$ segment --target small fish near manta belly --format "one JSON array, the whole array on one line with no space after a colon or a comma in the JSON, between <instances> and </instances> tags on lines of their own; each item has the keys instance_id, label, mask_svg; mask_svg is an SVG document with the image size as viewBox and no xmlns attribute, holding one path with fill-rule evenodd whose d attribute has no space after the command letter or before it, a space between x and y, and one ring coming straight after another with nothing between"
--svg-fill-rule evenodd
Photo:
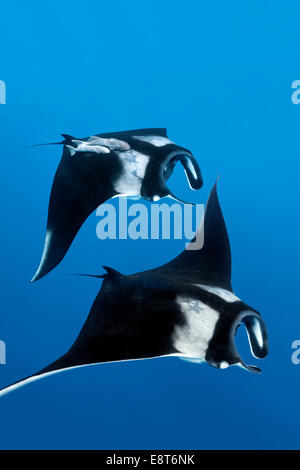
<instances>
[{"instance_id":1,"label":"small fish near manta belly","mask_svg":"<svg viewBox=\"0 0 300 470\"><path fill-rule=\"evenodd\" d=\"M122 151L129 150L130 146L128 143L121 140L110 138L111 139L105 138L101 138L97 136L92 136L85 141L83 140L71 139L70 145L66 145L70 152L72 156L79 152L84 152L101 154L105 154L109 153L114 150L118 150Z\"/></svg>"},{"instance_id":2,"label":"small fish near manta belly","mask_svg":"<svg viewBox=\"0 0 300 470\"><path fill-rule=\"evenodd\" d=\"M167 136L166 129L152 129L142 129L101 134L79 139L63 133L64 141L57 143L63 145L63 154L52 184L48 210L48 216L46 234L48 234L38 269L33 277L32 282L39 280L47 274L60 263L68 251L76 235L87 218L98 207L110 198L123 195L140 197L152 201L156 201L164 197L172 197L178 200L167 187L166 182L171 175L175 166L178 161L182 164L191 189L196 190L200 189L203 183L200 169L197 161L190 151L172 142Z\"/></svg>"},{"instance_id":3,"label":"small fish near manta belly","mask_svg":"<svg viewBox=\"0 0 300 470\"><path fill-rule=\"evenodd\" d=\"M104 267L106 274L100 275L82 275L104 280L85 323L72 347L61 357L40 371L1 390L0 397L24 385L67 369L75 368L107 362L125 361L168 356L175 356L195 362L205 362L214 367L221 369L236 365L251 372L260 373L260 368L245 363L236 348L234 341L236 330L243 323L247 332L252 354L260 360L268 355L268 340L266 326L261 316L257 311L234 296L231 284L231 257L230 244L215 185L210 194L204 214L204 244L202 250L185 250L174 259L162 266L151 270L129 275L124 275L110 267Z\"/></svg>"},{"instance_id":4,"label":"small fish near manta belly","mask_svg":"<svg viewBox=\"0 0 300 470\"><path fill-rule=\"evenodd\" d=\"M97 145L87 145L85 142L81 143L76 147L71 146L73 145L66 145L66 146L70 152L71 157L79 152L83 152L101 154L105 154L110 153L110 152L109 148L103 146Z\"/></svg>"}]
</instances>

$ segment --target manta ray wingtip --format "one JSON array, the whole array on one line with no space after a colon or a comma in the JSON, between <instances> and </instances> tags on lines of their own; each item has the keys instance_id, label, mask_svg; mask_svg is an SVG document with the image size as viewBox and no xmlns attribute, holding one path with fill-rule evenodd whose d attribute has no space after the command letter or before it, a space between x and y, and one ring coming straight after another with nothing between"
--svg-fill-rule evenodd
<instances>
[{"instance_id":1,"label":"manta ray wingtip","mask_svg":"<svg viewBox=\"0 0 300 470\"><path fill-rule=\"evenodd\" d=\"M30 281L30 283L33 283L40 279L42 276L39 275L39 269L38 269Z\"/></svg>"},{"instance_id":2,"label":"manta ray wingtip","mask_svg":"<svg viewBox=\"0 0 300 470\"><path fill-rule=\"evenodd\" d=\"M220 178L221 177L220 174L218 174L212 189L211 192L217 192L217 189Z\"/></svg>"},{"instance_id":3,"label":"manta ray wingtip","mask_svg":"<svg viewBox=\"0 0 300 470\"><path fill-rule=\"evenodd\" d=\"M45 272L43 268L43 263L41 262L37 270L30 281L30 283L33 283L39 280L45 276L48 272L48 271Z\"/></svg>"}]
</instances>

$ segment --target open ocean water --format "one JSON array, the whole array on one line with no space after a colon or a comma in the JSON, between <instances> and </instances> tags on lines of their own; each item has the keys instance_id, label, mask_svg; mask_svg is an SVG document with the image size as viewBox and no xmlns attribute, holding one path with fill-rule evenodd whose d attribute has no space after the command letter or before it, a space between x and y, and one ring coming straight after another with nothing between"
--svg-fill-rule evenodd
<instances>
[{"instance_id":1,"label":"open ocean water","mask_svg":"<svg viewBox=\"0 0 300 470\"><path fill-rule=\"evenodd\" d=\"M245 333L238 333L238 344L245 358L261 367L263 373L255 375L235 367L223 370L169 358L106 364L64 372L26 386L0 399L0 449L299 449L299 383L300 366L292 362L292 343L300 338L299 277L299 232L300 106L291 84L300 77L299 2L259 1L169 1L59 2L54 0L50 4L32 1L2 4L0 14L0 78L7 86L0 105L1 202L0 339L6 344L6 364L0 364L0 387L4 386L45 366L67 350L79 332L100 286L100 280L73 277L68 274L79 272L102 273L102 265L111 266L127 275L161 265L176 256L184 247L183 240L99 240L96 236L97 215L93 213L84 225L63 262L45 278L33 284L29 282L38 265L43 246L49 194L54 174L61 157L61 147L56 146L22 149L26 145L60 140L60 132L82 137L104 132L149 127L167 127L169 138L193 151L202 170L205 185L199 191L191 192L181 167L177 166L169 183L174 193L188 201L204 204L215 180L220 175L218 191L231 242L233 266L233 287L236 294L261 313L268 327L270 346L269 356L261 361L251 359Z\"/></svg>"}]
</instances>

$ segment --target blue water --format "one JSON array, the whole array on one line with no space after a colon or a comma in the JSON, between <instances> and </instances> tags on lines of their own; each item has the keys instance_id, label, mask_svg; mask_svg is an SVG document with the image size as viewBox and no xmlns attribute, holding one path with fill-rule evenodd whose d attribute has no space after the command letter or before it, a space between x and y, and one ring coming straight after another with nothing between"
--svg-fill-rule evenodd
<instances>
[{"instance_id":1,"label":"blue water","mask_svg":"<svg viewBox=\"0 0 300 470\"><path fill-rule=\"evenodd\" d=\"M100 272L102 264L112 266L126 274L161 265L181 251L184 241L100 241L95 237L96 214L90 216L62 264L47 277L34 284L28 283L38 265L43 245L48 199L54 173L59 162L61 149L57 147L22 149L22 145L59 140L61 131L81 137L101 132L134 128L167 126L170 138L191 149L199 161L205 181L203 189L192 193L181 170L177 168L170 184L183 199L204 203L215 179L220 173L219 194L230 237L233 255L233 286L237 295L261 312L267 324L270 338L270 355L260 365L263 373L259 376L234 368L223 371L170 358L101 365L66 372L32 384L2 398L0 404L0 448L8 449L299 449L299 366L293 365L291 343L300 338L299 307L299 141L300 107L291 102L291 82L300 78L299 3L272 1L189 2L159 1L87 2L34 2L2 4L0 22L1 59L0 78L7 84L7 105L0 105L1 193L1 293L0 338L7 344L7 365L0 365L0 382L2 386L40 369L68 349L83 324L99 288L98 281L68 276L73 272ZM245 338L240 336L241 347L247 350Z\"/></svg>"}]
</instances>

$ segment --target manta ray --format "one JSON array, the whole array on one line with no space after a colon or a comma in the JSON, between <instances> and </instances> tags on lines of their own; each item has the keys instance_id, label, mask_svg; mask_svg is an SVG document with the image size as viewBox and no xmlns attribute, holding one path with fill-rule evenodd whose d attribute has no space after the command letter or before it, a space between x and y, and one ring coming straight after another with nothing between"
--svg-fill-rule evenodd
<instances>
[{"instance_id":1,"label":"manta ray","mask_svg":"<svg viewBox=\"0 0 300 470\"><path fill-rule=\"evenodd\" d=\"M252 353L257 358L262 359L268 354L268 342L266 326L259 312L242 301L233 293L231 283L231 251L226 227L219 203L215 184L210 194L202 221L198 229L204 232L204 244L201 250L185 250L174 259L163 266L143 272L129 275L124 275L112 268L105 267L106 274L98 275L85 275L103 280L100 290L93 304L87 319L75 342L64 355L40 371L1 390L0 396L31 382L68 369L107 362L152 358L166 356L175 356L196 363L205 362L214 367L221 369L236 365L255 373L261 372L259 368L245 363L238 352L234 340L237 329L241 324L245 325Z\"/></svg>"},{"instance_id":2,"label":"manta ray","mask_svg":"<svg viewBox=\"0 0 300 470\"><path fill-rule=\"evenodd\" d=\"M39 266L31 282L37 281L50 272L63 259L80 228L90 214L101 204L113 197L120 196L129 196L140 197L151 201L155 201L168 196L177 199L167 187L166 182L172 173L178 160L182 163L191 189L195 190L200 189L203 183L200 168L195 158L190 151L177 145L168 138L166 129L141 129L102 134L80 139L62 133L64 140L53 144L63 144L63 154L55 175L50 196L47 225L44 249Z\"/></svg>"}]
</instances>

